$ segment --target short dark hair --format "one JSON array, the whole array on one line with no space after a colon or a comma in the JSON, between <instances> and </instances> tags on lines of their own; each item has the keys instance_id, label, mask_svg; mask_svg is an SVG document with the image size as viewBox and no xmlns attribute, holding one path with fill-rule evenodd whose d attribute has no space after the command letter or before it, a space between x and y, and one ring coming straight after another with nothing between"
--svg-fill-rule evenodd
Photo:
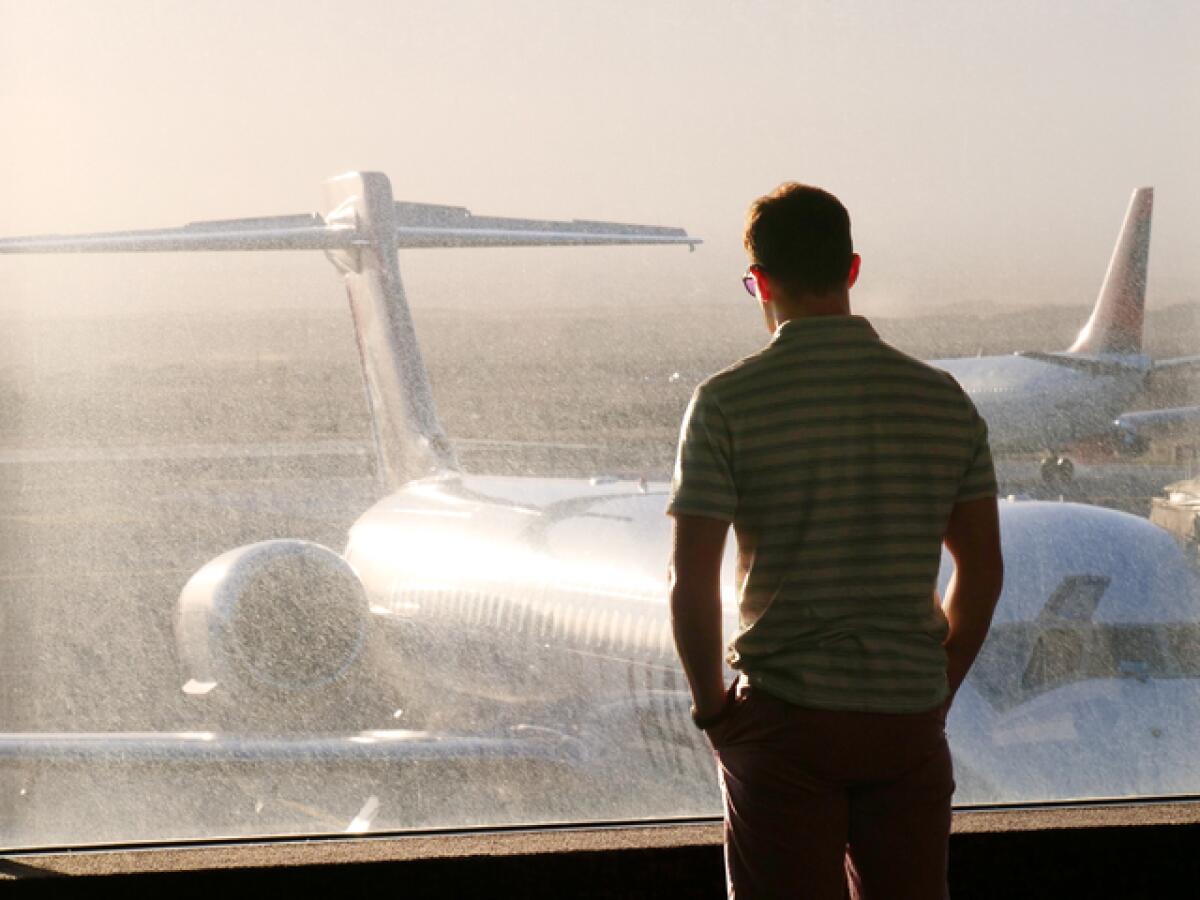
<instances>
[{"instance_id":1,"label":"short dark hair","mask_svg":"<svg viewBox=\"0 0 1200 900\"><path fill-rule=\"evenodd\" d=\"M743 243L752 261L789 291L796 294L823 294L845 285L849 275L853 251L849 213L834 195L817 187L793 182L780 185L776 190L755 200L748 211Z\"/></svg>"}]
</instances>

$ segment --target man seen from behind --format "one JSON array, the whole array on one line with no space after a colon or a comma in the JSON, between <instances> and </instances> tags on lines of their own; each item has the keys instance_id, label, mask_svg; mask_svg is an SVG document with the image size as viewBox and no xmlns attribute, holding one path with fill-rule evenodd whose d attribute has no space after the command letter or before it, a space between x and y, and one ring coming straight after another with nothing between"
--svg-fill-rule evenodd
<instances>
[{"instance_id":1,"label":"man seen from behind","mask_svg":"<svg viewBox=\"0 0 1200 900\"><path fill-rule=\"evenodd\" d=\"M812 186L786 184L752 204L744 234L751 265L743 280L761 305L772 338L765 348L701 383L686 413L668 513L674 517L670 598L675 640L693 695L693 718L713 745L724 799L727 884L730 898L793 897L841 900L847 888L861 900L936 900L945 896L953 773L944 728L946 714L986 635L1002 583L996 486L985 423L954 378L885 344L866 320L850 313L849 292L860 274L846 210L833 195ZM729 525L736 536L739 628L725 658L739 675L728 691L724 685L719 575ZM943 541L955 562L955 574L939 604L936 583Z\"/></svg>"}]
</instances>

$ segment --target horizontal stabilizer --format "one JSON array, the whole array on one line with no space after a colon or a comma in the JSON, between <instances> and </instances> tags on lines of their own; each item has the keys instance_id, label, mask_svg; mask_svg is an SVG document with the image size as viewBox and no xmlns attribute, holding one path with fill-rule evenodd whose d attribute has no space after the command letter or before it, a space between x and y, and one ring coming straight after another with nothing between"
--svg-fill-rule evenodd
<instances>
[{"instance_id":1,"label":"horizontal stabilizer","mask_svg":"<svg viewBox=\"0 0 1200 900\"><path fill-rule=\"evenodd\" d=\"M44 235L0 239L0 253L66 253L299 250L345 251L369 245L370 240L351 223L330 223L317 213L284 216L196 222L181 227L72 235ZM398 248L556 246L652 244L687 244L690 248L702 242L679 228L577 220L553 221L477 216L460 207L399 202L395 204L395 241Z\"/></svg>"},{"instance_id":2,"label":"horizontal stabilizer","mask_svg":"<svg viewBox=\"0 0 1200 900\"><path fill-rule=\"evenodd\" d=\"M683 228L649 226L582 220L556 221L476 216L464 208L404 202L395 202L397 244L398 248L443 247L476 247L627 244L687 244L692 247L702 241L689 237Z\"/></svg>"},{"instance_id":3,"label":"horizontal stabilizer","mask_svg":"<svg viewBox=\"0 0 1200 900\"><path fill-rule=\"evenodd\" d=\"M73 235L47 235L0 239L0 253L76 253L283 250L348 250L357 244L354 228L326 224L319 216L309 215L193 223L182 227Z\"/></svg>"}]
</instances>

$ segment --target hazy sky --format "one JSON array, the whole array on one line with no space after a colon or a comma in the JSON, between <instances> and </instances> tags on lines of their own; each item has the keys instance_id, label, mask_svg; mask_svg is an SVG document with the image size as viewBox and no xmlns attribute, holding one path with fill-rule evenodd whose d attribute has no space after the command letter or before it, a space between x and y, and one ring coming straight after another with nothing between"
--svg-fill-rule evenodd
<instances>
[{"instance_id":1,"label":"hazy sky","mask_svg":"<svg viewBox=\"0 0 1200 900\"><path fill-rule=\"evenodd\" d=\"M306 211L320 206L322 179L354 167L387 171L398 198L463 205L483 214L596 218L684 226L707 242L693 255L671 249L425 251L402 259L415 303L688 302L739 298L741 216L749 200L789 178L817 183L838 193L850 208L866 268L855 298L860 310L893 314L942 306L1092 302L1132 188L1151 183L1157 190L1150 282L1151 306L1200 298L1200 5L1194 2L742 2L402 0L227 2L0 0L0 234L176 225L189 220ZM309 305L340 296L323 260L270 259L0 260L0 307L159 303L166 282L187 302L254 302L261 287L268 305Z\"/></svg>"}]
</instances>

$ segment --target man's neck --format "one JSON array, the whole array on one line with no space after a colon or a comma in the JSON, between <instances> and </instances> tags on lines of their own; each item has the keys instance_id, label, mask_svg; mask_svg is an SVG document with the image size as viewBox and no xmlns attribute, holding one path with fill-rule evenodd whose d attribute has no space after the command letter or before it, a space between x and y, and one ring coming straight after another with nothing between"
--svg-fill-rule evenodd
<instances>
[{"instance_id":1,"label":"man's neck","mask_svg":"<svg viewBox=\"0 0 1200 900\"><path fill-rule=\"evenodd\" d=\"M782 298L772 303L768 321L773 319L775 329L792 320L820 316L851 316L848 290L821 295L809 296L795 300Z\"/></svg>"}]
</instances>

